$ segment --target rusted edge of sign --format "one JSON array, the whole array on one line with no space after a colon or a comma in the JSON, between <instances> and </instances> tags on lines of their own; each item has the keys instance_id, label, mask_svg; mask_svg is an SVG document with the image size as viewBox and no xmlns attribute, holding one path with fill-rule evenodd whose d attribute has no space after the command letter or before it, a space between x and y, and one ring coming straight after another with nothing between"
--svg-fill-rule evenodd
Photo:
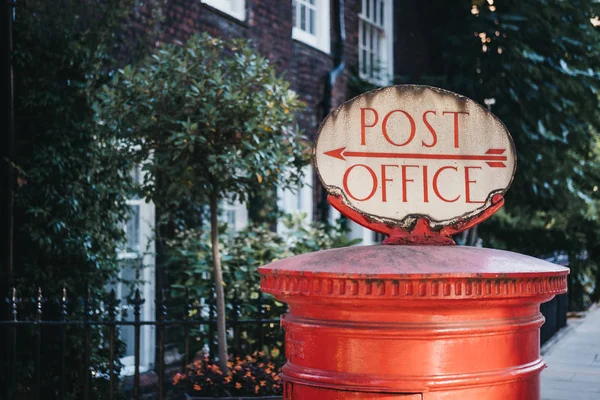
<instances>
[{"instance_id":1,"label":"rusted edge of sign","mask_svg":"<svg viewBox=\"0 0 600 400\"><path fill-rule=\"evenodd\" d=\"M443 89L426 85L408 85L396 85L378 88L358 95L341 104L329 113L320 124L314 139L312 154L312 163L321 183L328 193L328 202L339 212L358 224L376 232L388 235L383 244L428 244L449 245L456 244L451 236L471 228L487 219L504 205L504 195L513 183L517 165L517 154L513 138L506 126L497 116L477 102L465 96ZM514 163L510 181L505 188L490 192L484 204L474 210L448 220L436 220L427 215L419 214L410 214L399 220L377 216L357 210L347 199L342 189L336 186L326 184L323 179L316 158L316 150L319 137L324 126L330 118L334 117L346 106L363 96L387 90L393 87L399 89L406 89L414 91L427 89L445 95L450 95L465 102L470 102L481 109L500 124L508 137L514 159Z\"/></svg>"}]
</instances>

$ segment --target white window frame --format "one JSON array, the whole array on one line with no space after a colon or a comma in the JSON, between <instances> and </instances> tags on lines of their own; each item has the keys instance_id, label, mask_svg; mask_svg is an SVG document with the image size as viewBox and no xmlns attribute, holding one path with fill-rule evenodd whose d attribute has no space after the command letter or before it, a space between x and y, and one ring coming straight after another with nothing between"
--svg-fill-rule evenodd
<instances>
[{"instance_id":1,"label":"white window frame","mask_svg":"<svg viewBox=\"0 0 600 400\"><path fill-rule=\"evenodd\" d=\"M117 253L118 260L140 260L142 267L138 274L141 282L137 287L144 302L140 308L140 321L153 321L155 317L155 278L155 243L154 239L155 217L155 205L151 202L147 202L143 199L128 199L127 206L139 206L139 221L138 238L139 248L137 252L126 249ZM155 358L155 327L151 325L143 325L140 329L140 372L150 371L154 366ZM114 287L117 299L121 300L121 305L123 312L127 306L128 320L133 318L133 309L126 302L123 283L117 283ZM126 376L133 375L135 370L134 355L121 357L122 366L121 375ZM117 316L118 321L123 318L123 313L119 312ZM141 166L137 166L140 175L144 174ZM123 279L123 269L119 273L119 279Z\"/></svg>"},{"instance_id":2,"label":"white window frame","mask_svg":"<svg viewBox=\"0 0 600 400\"><path fill-rule=\"evenodd\" d=\"M234 17L239 20L245 21L246 17L246 7L245 0L201 0L201 2Z\"/></svg>"},{"instance_id":3,"label":"white window frame","mask_svg":"<svg viewBox=\"0 0 600 400\"><path fill-rule=\"evenodd\" d=\"M237 201L223 201L221 204L221 211L220 216L221 222L227 222L227 228L232 232L238 232L244 229L248 224L248 214L247 205L236 200Z\"/></svg>"},{"instance_id":4,"label":"white window frame","mask_svg":"<svg viewBox=\"0 0 600 400\"><path fill-rule=\"evenodd\" d=\"M393 0L362 0L361 11L359 15L359 35L358 39L359 61L359 74L361 78L377 85L387 85L393 78L394 69L393 58ZM380 42L378 51L376 53L381 57L377 61L383 70L380 76L371 76L371 65L367 65L368 70L366 74L363 70L366 62L364 58L363 51L368 53L373 52L370 46L365 46L363 42L363 38L365 27L371 30L377 30L383 34ZM384 12L383 21L381 21L380 8L382 3L384 6ZM367 17L367 6L370 10ZM366 42L371 42L368 38Z\"/></svg>"},{"instance_id":5,"label":"white window frame","mask_svg":"<svg viewBox=\"0 0 600 400\"><path fill-rule=\"evenodd\" d=\"M313 198L313 165L308 165L303 168L304 175L301 184L294 190L289 189L285 190L278 188L277 192L278 196L278 208L285 213L292 215L302 213L306 214L305 223L310 223L313 218L313 209L314 205ZM277 233L285 232L286 228L281 220L277 223Z\"/></svg>"},{"instance_id":6,"label":"white window frame","mask_svg":"<svg viewBox=\"0 0 600 400\"><path fill-rule=\"evenodd\" d=\"M307 44L329 54L331 45L330 32L330 0L315 0L314 9L315 7L315 33L313 34L296 26L300 22L301 14L295 10L292 15L295 16L295 21L293 21L292 38ZM312 8L308 0L292 0L292 6L299 10L301 4Z\"/></svg>"}]
</instances>

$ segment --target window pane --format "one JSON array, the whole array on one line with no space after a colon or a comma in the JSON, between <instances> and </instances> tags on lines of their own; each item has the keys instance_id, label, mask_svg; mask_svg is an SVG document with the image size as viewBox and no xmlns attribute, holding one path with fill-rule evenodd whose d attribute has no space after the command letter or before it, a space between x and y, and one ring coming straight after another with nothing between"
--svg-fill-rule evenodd
<instances>
[{"instance_id":1,"label":"window pane","mask_svg":"<svg viewBox=\"0 0 600 400\"><path fill-rule=\"evenodd\" d=\"M297 2L294 0L292 2L292 14L293 26L296 27L298 26L297 21L298 14L297 11Z\"/></svg>"},{"instance_id":2,"label":"window pane","mask_svg":"<svg viewBox=\"0 0 600 400\"><path fill-rule=\"evenodd\" d=\"M377 10L376 4L377 0L372 0L371 6L372 8L371 13L373 21L374 20L376 20L376 8Z\"/></svg>"},{"instance_id":3,"label":"window pane","mask_svg":"<svg viewBox=\"0 0 600 400\"><path fill-rule=\"evenodd\" d=\"M227 219L228 229L235 229L236 223L236 215L235 210L228 210L227 213Z\"/></svg>"},{"instance_id":4,"label":"window pane","mask_svg":"<svg viewBox=\"0 0 600 400\"><path fill-rule=\"evenodd\" d=\"M374 53L370 53L370 58L369 67L370 72L369 70L371 76L374 76Z\"/></svg>"},{"instance_id":5,"label":"window pane","mask_svg":"<svg viewBox=\"0 0 600 400\"><path fill-rule=\"evenodd\" d=\"M365 50L363 50L362 53L363 56L361 57L363 58L362 69L363 74L366 74L367 72L367 51Z\"/></svg>"},{"instance_id":6,"label":"window pane","mask_svg":"<svg viewBox=\"0 0 600 400\"><path fill-rule=\"evenodd\" d=\"M384 1L381 1L380 4L380 22L379 22L381 26L384 26Z\"/></svg>"},{"instance_id":7,"label":"window pane","mask_svg":"<svg viewBox=\"0 0 600 400\"><path fill-rule=\"evenodd\" d=\"M296 207L298 211L302 211L302 187L300 184L297 189L297 202Z\"/></svg>"},{"instance_id":8,"label":"window pane","mask_svg":"<svg viewBox=\"0 0 600 400\"><path fill-rule=\"evenodd\" d=\"M313 5L315 4L315 0L309 0L310 4Z\"/></svg>"},{"instance_id":9,"label":"window pane","mask_svg":"<svg viewBox=\"0 0 600 400\"><path fill-rule=\"evenodd\" d=\"M139 238L140 216L140 209L139 205L131 206L130 215L126 227L126 231L127 247L126 251L130 252L131 251L135 252L139 251L139 246L140 242Z\"/></svg>"},{"instance_id":10,"label":"window pane","mask_svg":"<svg viewBox=\"0 0 600 400\"><path fill-rule=\"evenodd\" d=\"M306 7L305 5L301 5L300 8L300 29L306 31Z\"/></svg>"},{"instance_id":11,"label":"window pane","mask_svg":"<svg viewBox=\"0 0 600 400\"><path fill-rule=\"evenodd\" d=\"M362 38L363 46L367 47L367 41L366 37L367 33L367 26L365 22L363 21L361 21L362 27Z\"/></svg>"},{"instance_id":12,"label":"window pane","mask_svg":"<svg viewBox=\"0 0 600 400\"><path fill-rule=\"evenodd\" d=\"M367 18L370 17L371 4L371 0L366 0L366 7L365 14Z\"/></svg>"},{"instance_id":13,"label":"window pane","mask_svg":"<svg viewBox=\"0 0 600 400\"><path fill-rule=\"evenodd\" d=\"M315 10L311 9L309 9L309 18L310 16L309 25L309 31L311 34L315 34Z\"/></svg>"},{"instance_id":14,"label":"window pane","mask_svg":"<svg viewBox=\"0 0 600 400\"><path fill-rule=\"evenodd\" d=\"M377 75L379 76L382 68L380 57L381 53L381 49L380 44L381 46L380 38L381 40L381 36L378 32L376 35L376 45L374 53L375 57L375 66Z\"/></svg>"}]
</instances>

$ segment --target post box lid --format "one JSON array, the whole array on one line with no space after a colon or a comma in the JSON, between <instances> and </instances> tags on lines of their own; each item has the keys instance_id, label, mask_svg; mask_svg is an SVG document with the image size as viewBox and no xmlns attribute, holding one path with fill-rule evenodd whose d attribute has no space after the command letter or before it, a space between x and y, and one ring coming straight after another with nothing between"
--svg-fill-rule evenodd
<instances>
[{"instance_id":1,"label":"post box lid","mask_svg":"<svg viewBox=\"0 0 600 400\"><path fill-rule=\"evenodd\" d=\"M431 283L450 285L446 289L449 293L461 295L460 290L473 283L481 289L481 295L497 295L501 297L512 294L516 295L557 294L566 292L567 284L566 279L569 269L537 258L501 250L461 246L428 246L424 245L404 246L373 245L334 249L305 254L274 262L260 268L262 290L274 294L296 293L307 295L348 295L348 284L357 284L356 295L361 294L358 286L387 281L393 282L402 281L429 282L424 291L427 296L438 291L431 288Z\"/></svg>"}]
</instances>

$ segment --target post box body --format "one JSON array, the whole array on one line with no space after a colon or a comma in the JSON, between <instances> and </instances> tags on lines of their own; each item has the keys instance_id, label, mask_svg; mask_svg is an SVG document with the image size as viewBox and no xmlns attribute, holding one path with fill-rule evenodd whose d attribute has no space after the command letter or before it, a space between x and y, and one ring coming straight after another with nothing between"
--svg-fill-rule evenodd
<instances>
[{"instance_id":1,"label":"post box body","mask_svg":"<svg viewBox=\"0 0 600 400\"><path fill-rule=\"evenodd\" d=\"M539 376L544 364L539 352L539 329L544 320L538 306L566 290L568 269L527 256L498 250L451 246L389 246L381 245L328 250L281 260L260 268L261 288L289 306L289 312L282 317L282 326L286 333L286 362L282 376L285 382L285 398L291 400L318 399L322 400L345 399L463 400L468 399L504 400L509 399L540 400Z\"/></svg>"}]
</instances>

